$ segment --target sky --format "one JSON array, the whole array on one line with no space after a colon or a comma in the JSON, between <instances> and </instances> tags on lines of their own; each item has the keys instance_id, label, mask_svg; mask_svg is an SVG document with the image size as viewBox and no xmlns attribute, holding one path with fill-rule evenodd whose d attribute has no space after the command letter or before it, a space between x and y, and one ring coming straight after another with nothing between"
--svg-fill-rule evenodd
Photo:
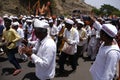
<instances>
[{"instance_id":1,"label":"sky","mask_svg":"<svg viewBox=\"0 0 120 80\"><path fill-rule=\"evenodd\" d=\"M84 0L86 3L91 5L99 9L100 7L101 9L101 5L108 4L115 7L116 8L120 10L120 0Z\"/></svg>"}]
</instances>

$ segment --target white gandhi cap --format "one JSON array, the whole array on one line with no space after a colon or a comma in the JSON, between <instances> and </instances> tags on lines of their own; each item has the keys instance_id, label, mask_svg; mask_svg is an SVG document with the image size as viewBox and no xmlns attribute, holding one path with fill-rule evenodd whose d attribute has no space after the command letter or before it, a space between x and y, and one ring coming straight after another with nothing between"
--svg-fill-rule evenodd
<instances>
[{"instance_id":1,"label":"white gandhi cap","mask_svg":"<svg viewBox=\"0 0 120 80\"><path fill-rule=\"evenodd\" d=\"M66 19L65 22L72 25L74 24L74 21L70 19Z\"/></svg>"},{"instance_id":2,"label":"white gandhi cap","mask_svg":"<svg viewBox=\"0 0 120 80\"><path fill-rule=\"evenodd\" d=\"M110 37L115 37L116 36L118 31L117 30L117 29L114 25L110 24L103 24L102 26L102 30L106 32Z\"/></svg>"},{"instance_id":3,"label":"white gandhi cap","mask_svg":"<svg viewBox=\"0 0 120 80\"><path fill-rule=\"evenodd\" d=\"M35 19L33 25L34 23L34 27L37 28L42 28L47 29L49 26L49 24L39 20L40 19Z\"/></svg>"},{"instance_id":4,"label":"white gandhi cap","mask_svg":"<svg viewBox=\"0 0 120 80\"><path fill-rule=\"evenodd\" d=\"M12 25L15 26L19 26L19 22L13 22Z\"/></svg>"}]
</instances>

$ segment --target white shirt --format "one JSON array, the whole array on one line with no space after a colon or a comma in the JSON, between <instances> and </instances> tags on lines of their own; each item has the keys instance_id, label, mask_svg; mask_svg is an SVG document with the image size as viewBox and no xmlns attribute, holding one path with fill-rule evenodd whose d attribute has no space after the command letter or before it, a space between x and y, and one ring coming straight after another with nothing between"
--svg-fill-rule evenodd
<instances>
[{"instance_id":1,"label":"white shirt","mask_svg":"<svg viewBox=\"0 0 120 80\"><path fill-rule=\"evenodd\" d=\"M91 67L90 69L91 75L92 73L93 80L113 80L113 78L116 72L116 67L119 59L120 53L116 50L119 50L119 49L118 45L107 46L103 46L103 43L99 50L98 54L95 61ZM111 50L111 49L115 49L115 50Z\"/></svg>"},{"instance_id":2,"label":"white shirt","mask_svg":"<svg viewBox=\"0 0 120 80\"><path fill-rule=\"evenodd\" d=\"M22 43L21 42L24 38L24 32L22 28L18 27L17 32L20 36L21 38L16 44L16 45L21 47Z\"/></svg>"},{"instance_id":3,"label":"white shirt","mask_svg":"<svg viewBox=\"0 0 120 80\"><path fill-rule=\"evenodd\" d=\"M23 29L18 27L17 31L21 38L24 38L24 33Z\"/></svg>"},{"instance_id":4,"label":"white shirt","mask_svg":"<svg viewBox=\"0 0 120 80\"><path fill-rule=\"evenodd\" d=\"M95 21L93 25L93 27L97 29L99 32L101 30L102 26L98 21Z\"/></svg>"},{"instance_id":5,"label":"white shirt","mask_svg":"<svg viewBox=\"0 0 120 80\"><path fill-rule=\"evenodd\" d=\"M37 54L32 54L31 57L35 64L36 68L36 76L40 79L42 80L54 78L55 74L56 59L56 45L52 38L48 36L46 38L42 40L40 45L40 47L38 43L41 41L38 41L38 42L33 49L37 51Z\"/></svg>"},{"instance_id":6,"label":"white shirt","mask_svg":"<svg viewBox=\"0 0 120 80\"><path fill-rule=\"evenodd\" d=\"M50 28L50 35L53 36L57 35L58 33L57 25L56 27L54 24L52 28Z\"/></svg>"},{"instance_id":7,"label":"white shirt","mask_svg":"<svg viewBox=\"0 0 120 80\"><path fill-rule=\"evenodd\" d=\"M96 46L97 42L96 33L97 31L93 28L92 27L91 32L90 36L91 36L89 41L89 45L92 46Z\"/></svg>"},{"instance_id":8,"label":"white shirt","mask_svg":"<svg viewBox=\"0 0 120 80\"><path fill-rule=\"evenodd\" d=\"M82 41L79 40L78 46L82 46L87 43L88 35L87 37L87 32L85 28L80 28L82 29L78 30L79 34L79 37L83 39Z\"/></svg>"},{"instance_id":9,"label":"white shirt","mask_svg":"<svg viewBox=\"0 0 120 80\"><path fill-rule=\"evenodd\" d=\"M32 33L33 29L32 23L31 25L25 24L27 25L23 26L23 30L26 30L26 28L29 33L27 34L27 38L31 38L30 37Z\"/></svg>"},{"instance_id":10,"label":"white shirt","mask_svg":"<svg viewBox=\"0 0 120 80\"><path fill-rule=\"evenodd\" d=\"M64 23L60 23L57 27L58 30L58 34L60 32L63 26L65 26L65 24Z\"/></svg>"},{"instance_id":11,"label":"white shirt","mask_svg":"<svg viewBox=\"0 0 120 80\"><path fill-rule=\"evenodd\" d=\"M63 37L64 37L68 40L69 44L74 45L73 49L74 48L73 50L75 51L71 51L75 53L77 52L77 45L79 42L79 35L78 31L74 28L72 27L70 31L69 31L66 29L65 29Z\"/></svg>"},{"instance_id":12,"label":"white shirt","mask_svg":"<svg viewBox=\"0 0 120 80\"><path fill-rule=\"evenodd\" d=\"M85 28L87 31L87 35L90 36L91 34L91 27L88 25L86 25Z\"/></svg>"}]
</instances>

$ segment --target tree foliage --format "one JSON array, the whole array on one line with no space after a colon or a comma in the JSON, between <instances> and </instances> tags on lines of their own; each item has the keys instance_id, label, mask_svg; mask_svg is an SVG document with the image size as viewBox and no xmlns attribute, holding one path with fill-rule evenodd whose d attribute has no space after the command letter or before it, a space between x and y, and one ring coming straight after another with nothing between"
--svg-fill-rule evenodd
<instances>
[{"instance_id":1,"label":"tree foliage","mask_svg":"<svg viewBox=\"0 0 120 80\"><path fill-rule=\"evenodd\" d=\"M120 11L116 8L110 5L105 4L103 5L102 5L100 9L93 8L94 13L97 15L107 15L105 16L110 15L114 15L112 14L119 16L120 16Z\"/></svg>"},{"instance_id":2,"label":"tree foliage","mask_svg":"<svg viewBox=\"0 0 120 80\"><path fill-rule=\"evenodd\" d=\"M100 13L100 10L96 8L93 8L92 11L93 12L97 15L101 14Z\"/></svg>"}]
</instances>

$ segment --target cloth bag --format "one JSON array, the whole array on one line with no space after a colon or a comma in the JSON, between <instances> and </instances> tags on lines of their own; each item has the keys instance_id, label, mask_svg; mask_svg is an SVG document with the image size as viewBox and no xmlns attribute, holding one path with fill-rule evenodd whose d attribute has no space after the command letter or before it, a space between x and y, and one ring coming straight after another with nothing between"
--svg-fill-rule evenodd
<instances>
[{"instance_id":1,"label":"cloth bag","mask_svg":"<svg viewBox=\"0 0 120 80\"><path fill-rule=\"evenodd\" d=\"M73 45L71 45L66 42L65 42L63 47L62 50L64 53L71 55L75 54L74 53L75 46Z\"/></svg>"}]
</instances>

